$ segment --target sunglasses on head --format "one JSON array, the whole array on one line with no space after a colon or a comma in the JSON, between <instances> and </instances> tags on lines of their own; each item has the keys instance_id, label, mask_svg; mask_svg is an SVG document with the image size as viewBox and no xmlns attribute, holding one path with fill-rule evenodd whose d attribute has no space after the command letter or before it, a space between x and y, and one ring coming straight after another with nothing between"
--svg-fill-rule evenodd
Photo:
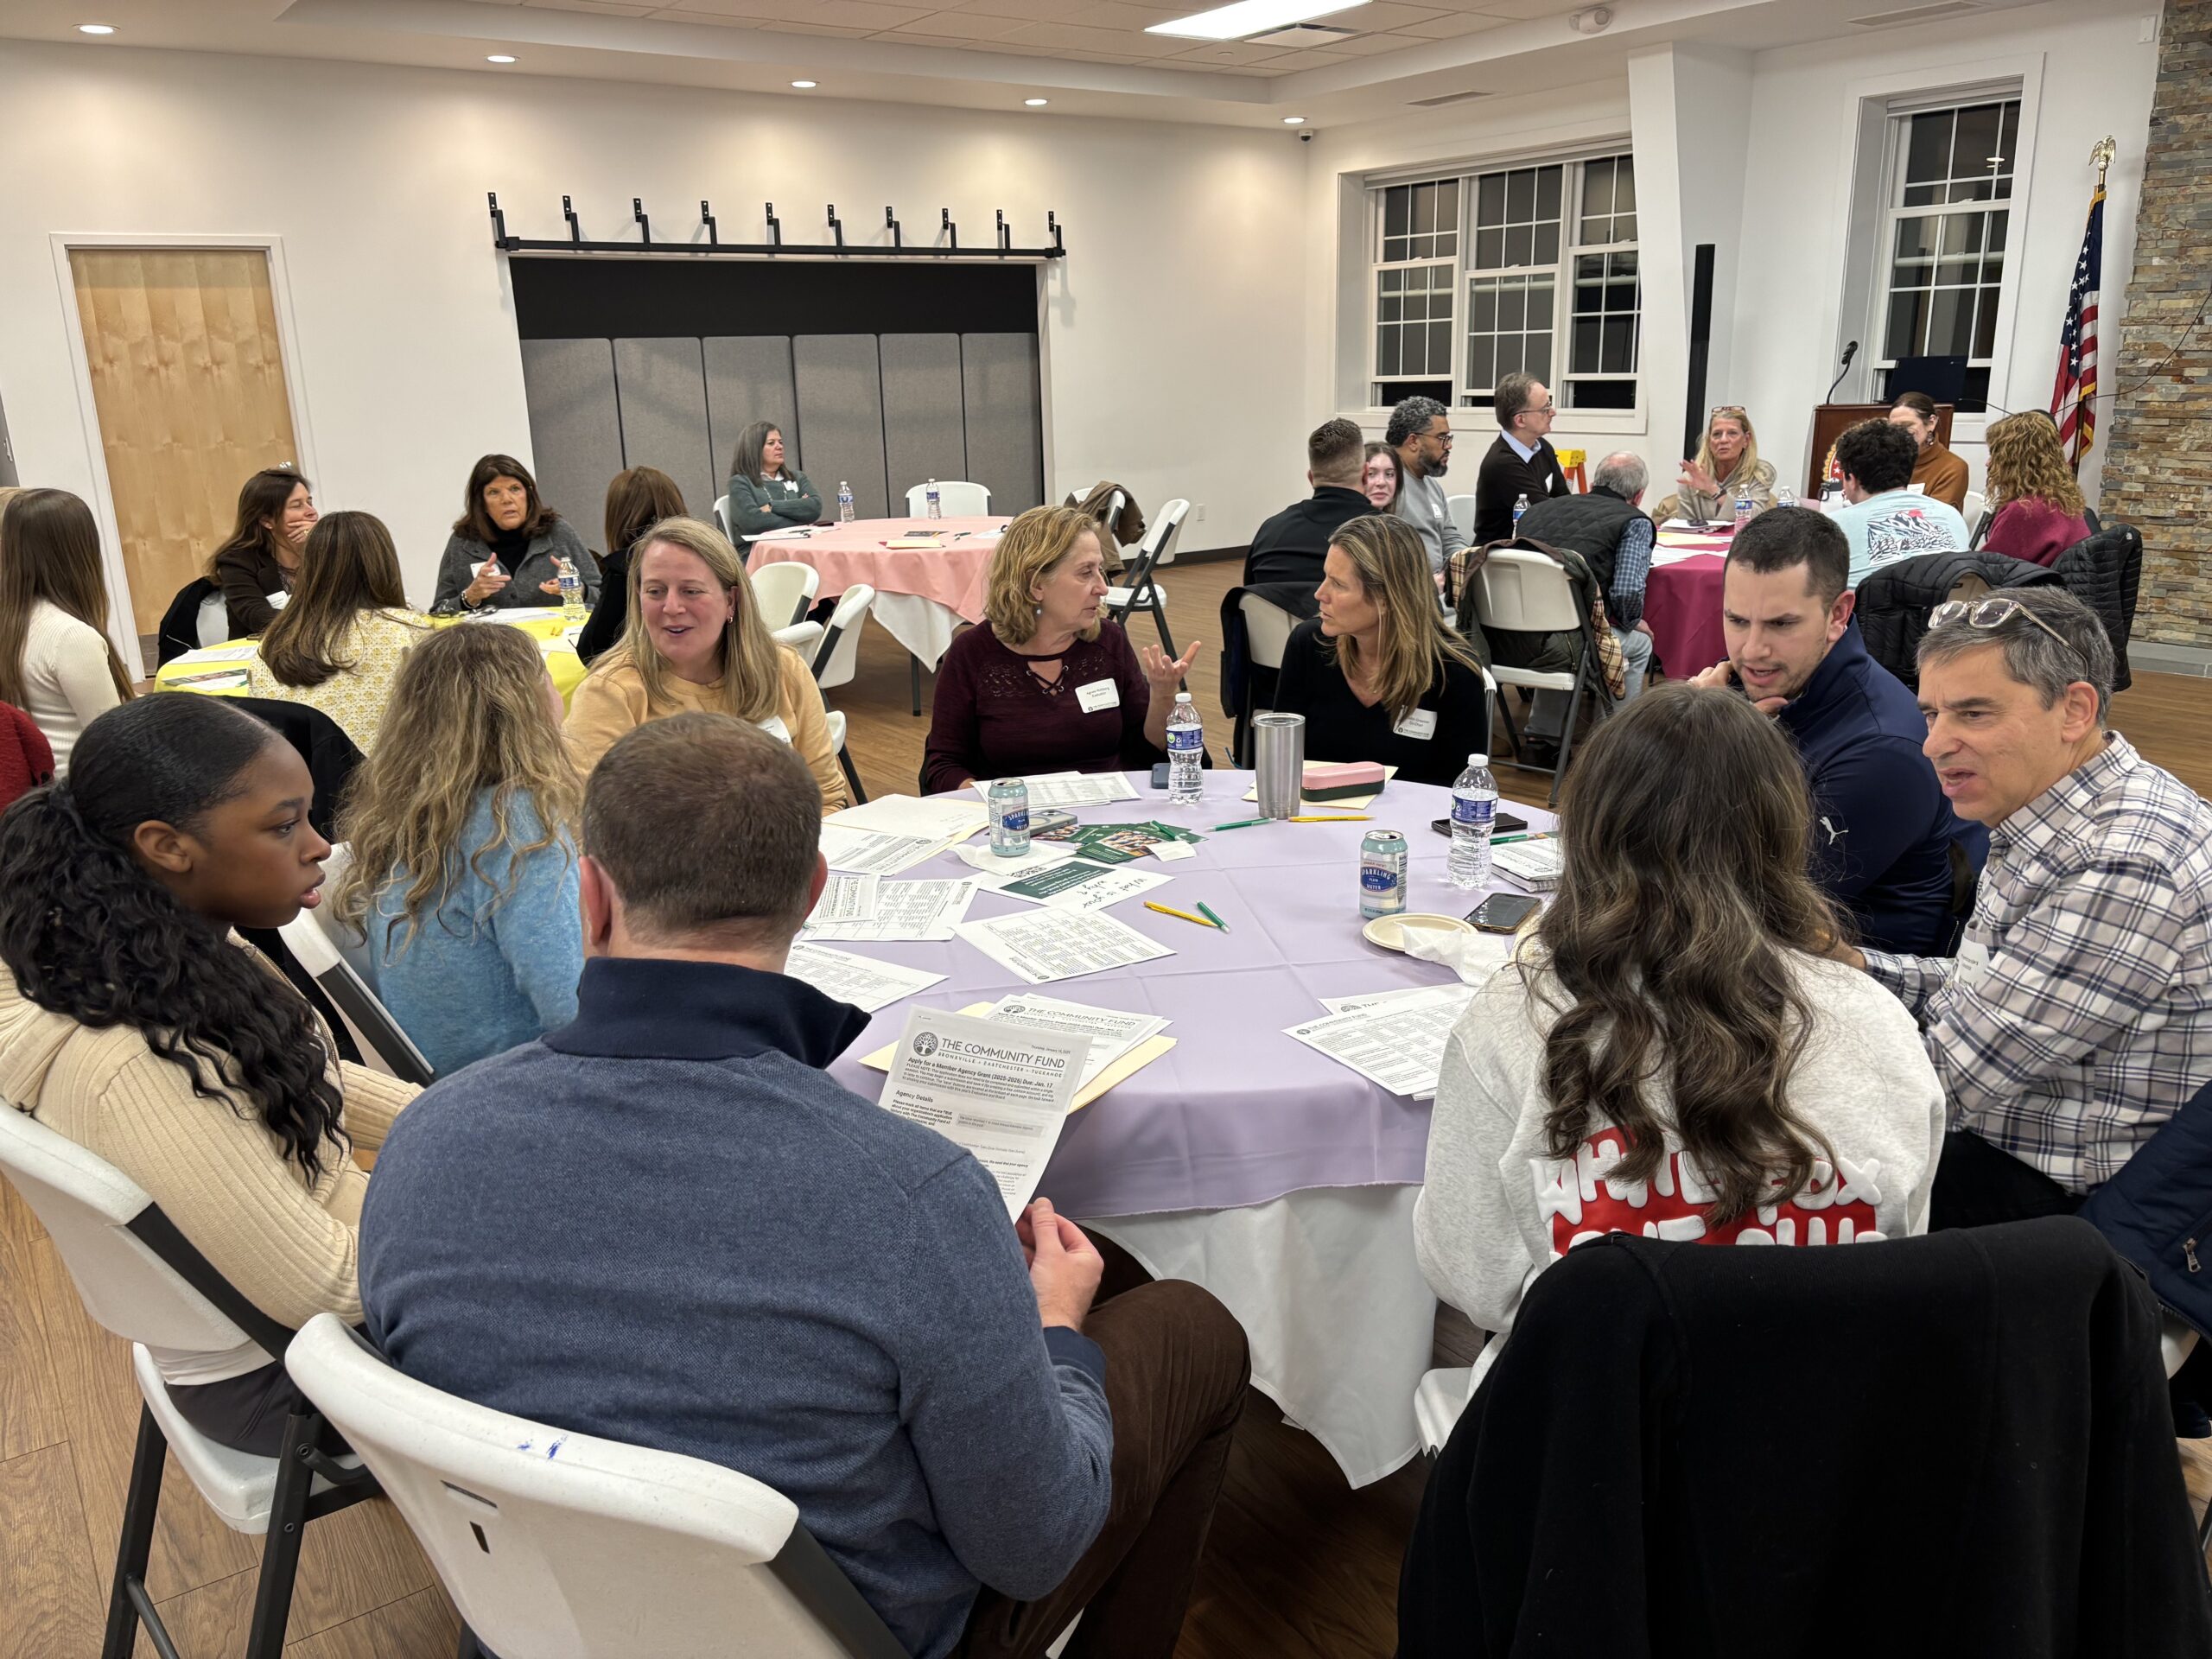
<instances>
[{"instance_id":1,"label":"sunglasses on head","mask_svg":"<svg viewBox=\"0 0 2212 1659\"><path fill-rule=\"evenodd\" d=\"M2058 643L2088 667L2081 651L2017 598L1993 596L1971 601L1948 601L1934 607L1929 613L1930 626L1940 626L1961 620L1977 630L1993 631L2003 628L2017 616L2024 618Z\"/></svg>"}]
</instances>

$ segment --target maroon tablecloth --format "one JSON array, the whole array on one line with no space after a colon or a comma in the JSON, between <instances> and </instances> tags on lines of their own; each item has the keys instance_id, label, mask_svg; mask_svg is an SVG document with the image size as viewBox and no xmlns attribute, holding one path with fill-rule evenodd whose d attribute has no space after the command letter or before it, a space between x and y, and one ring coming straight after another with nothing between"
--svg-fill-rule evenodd
<instances>
[{"instance_id":1,"label":"maroon tablecloth","mask_svg":"<svg viewBox=\"0 0 2212 1659\"><path fill-rule=\"evenodd\" d=\"M1724 558L1717 555L1701 555L1652 569L1647 581L1643 616L1653 635L1656 652L1669 679L1685 679L1724 659L1727 656L1721 615Z\"/></svg>"}]
</instances>

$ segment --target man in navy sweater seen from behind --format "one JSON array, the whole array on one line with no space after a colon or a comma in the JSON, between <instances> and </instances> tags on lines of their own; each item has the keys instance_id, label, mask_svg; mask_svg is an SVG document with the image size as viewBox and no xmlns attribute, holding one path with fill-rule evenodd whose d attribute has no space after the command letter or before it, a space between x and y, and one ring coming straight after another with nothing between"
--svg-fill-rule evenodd
<instances>
[{"instance_id":1,"label":"man in navy sweater seen from behind","mask_svg":"<svg viewBox=\"0 0 2212 1659\"><path fill-rule=\"evenodd\" d=\"M1842 531L1817 510L1770 507L1735 533L1724 572L1723 618L1730 658L1695 677L1700 685L1738 685L1790 734L1808 773L1815 801L1813 876L1852 915L1866 947L1902 954L1948 957L1988 851L1987 829L1955 816L1923 749L1928 727L1912 691L1869 656L1852 618L1855 594L1847 588L1851 548Z\"/></svg>"},{"instance_id":2,"label":"man in navy sweater seen from behind","mask_svg":"<svg viewBox=\"0 0 2212 1659\"><path fill-rule=\"evenodd\" d=\"M687 713L624 735L591 774L582 825L585 964L575 1022L439 1081L414 1102L385 1146L363 1213L360 1277L369 1334L401 1370L445 1392L566 1429L719 1462L779 1490L910 1655L1033 1659L1082 1611L1071 1654L1167 1659L1174 1648L1243 1401L1249 1365L1242 1330L1205 1291L1173 1281L1141 1286L1092 1306L1103 1263L1084 1234L1040 1198L1012 1226L995 1182L965 1149L842 1088L823 1069L862 1032L868 1016L783 973L791 940L824 886L817 788L791 747L729 715Z\"/></svg>"}]
</instances>

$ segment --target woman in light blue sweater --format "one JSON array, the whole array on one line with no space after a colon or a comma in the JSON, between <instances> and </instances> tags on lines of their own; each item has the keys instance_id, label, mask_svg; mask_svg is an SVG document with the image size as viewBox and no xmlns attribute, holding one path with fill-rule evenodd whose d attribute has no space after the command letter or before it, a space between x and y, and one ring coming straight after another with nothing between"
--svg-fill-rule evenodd
<instances>
[{"instance_id":1,"label":"woman in light blue sweater","mask_svg":"<svg viewBox=\"0 0 2212 1659\"><path fill-rule=\"evenodd\" d=\"M396 679L378 748L354 776L339 823L352 858L334 893L334 915L367 940L376 990L389 1010L441 1075L529 1041L575 1019L582 955L575 836L582 786L561 739L562 708L534 639L520 630L495 625L451 626L410 652Z\"/></svg>"}]
</instances>

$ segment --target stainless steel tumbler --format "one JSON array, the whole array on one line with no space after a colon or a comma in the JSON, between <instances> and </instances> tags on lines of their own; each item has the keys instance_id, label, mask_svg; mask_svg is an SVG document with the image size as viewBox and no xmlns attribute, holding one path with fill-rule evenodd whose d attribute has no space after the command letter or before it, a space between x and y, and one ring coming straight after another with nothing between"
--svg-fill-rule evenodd
<instances>
[{"instance_id":1,"label":"stainless steel tumbler","mask_svg":"<svg viewBox=\"0 0 2212 1659\"><path fill-rule=\"evenodd\" d=\"M1255 715L1254 724L1257 804L1261 817L1286 820L1298 815L1301 804L1306 719L1302 715L1268 713Z\"/></svg>"}]
</instances>

